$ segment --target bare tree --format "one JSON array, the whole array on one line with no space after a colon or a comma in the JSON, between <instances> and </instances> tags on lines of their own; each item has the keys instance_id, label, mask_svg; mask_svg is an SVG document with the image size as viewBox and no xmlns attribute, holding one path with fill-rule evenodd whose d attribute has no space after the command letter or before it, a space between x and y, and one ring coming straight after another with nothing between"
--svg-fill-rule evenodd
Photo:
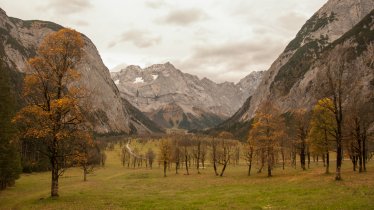
<instances>
[{"instance_id":1,"label":"bare tree","mask_svg":"<svg viewBox=\"0 0 374 210\"><path fill-rule=\"evenodd\" d=\"M160 149L160 153L159 158L160 160L163 164L164 177L166 177L166 173L168 164L170 161L171 160L172 148L171 144L170 139L162 139L159 144Z\"/></svg>"},{"instance_id":2,"label":"bare tree","mask_svg":"<svg viewBox=\"0 0 374 210\"><path fill-rule=\"evenodd\" d=\"M146 155L146 158L148 162L149 167L152 169L153 163L156 156L152 148L149 148Z\"/></svg>"}]
</instances>

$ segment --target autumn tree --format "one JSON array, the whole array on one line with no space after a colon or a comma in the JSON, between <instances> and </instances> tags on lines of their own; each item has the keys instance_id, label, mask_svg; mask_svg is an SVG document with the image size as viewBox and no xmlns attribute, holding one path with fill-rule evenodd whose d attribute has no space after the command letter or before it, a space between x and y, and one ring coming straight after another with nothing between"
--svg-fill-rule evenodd
<instances>
[{"instance_id":1,"label":"autumn tree","mask_svg":"<svg viewBox=\"0 0 374 210\"><path fill-rule=\"evenodd\" d=\"M75 162L77 166L81 167L83 171L83 180L87 182L87 175L93 173L96 166L100 165L101 161L101 153L100 148L96 144L89 133L82 133L81 136L77 136L75 140L76 141L77 141L76 153L74 158L74 162Z\"/></svg>"},{"instance_id":2,"label":"autumn tree","mask_svg":"<svg viewBox=\"0 0 374 210\"><path fill-rule=\"evenodd\" d=\"M80 98L84 97L84 90L77 82L79 79L80 75L75 68L80 61L83 53L84 40L78 32L70 29L62 29L59 31L51 34L44 39L38 49L38 56L29 60L29 64L31 69L24 79L24 96L28 105L21 109L14 119L21 131L22 137L42 141L46 148L43 152L49 159L51 167L51 197L58 197L58 192L59 178L72 161L76 145L76 138L86 132L83 128L84 119L82 113L82 109L80 105Z\"/></svg>"},{"instance_id":3,"label":"autumn tree","mask_svg":"<svg viewBox=\"0 0 374 210\"><path fill-rule=\"evenodd\" d=\"M255 141L256 149L260 158L267 164L268 177L272 177L272 170L275 165L275 161L277 153L279 149L279 143L281 138L284 138L284 133L283 128L284 122L278 110L269 100L261 105L257 111L252 125L251 136Z\"/></svg>"},{"instance_id":4,"label":"autumn tree","mask_svg":"<svg viewBox=\"0 0 374 210\"><path fill-rule=\"evenodd\" d=\"M330 160L330 156L329 151L331 150L335 137L336 126L334 116L330 109L333 107L332 100L328 98L323 99L319 100L313 109L312 114L310 125L310 130L308 135L308 139L310 140L312 148L314 151L323 155L326 169L325 173L328 174L329 172ZM331 107L328 109L325 107Z\"/></svg>"}]
</instances>

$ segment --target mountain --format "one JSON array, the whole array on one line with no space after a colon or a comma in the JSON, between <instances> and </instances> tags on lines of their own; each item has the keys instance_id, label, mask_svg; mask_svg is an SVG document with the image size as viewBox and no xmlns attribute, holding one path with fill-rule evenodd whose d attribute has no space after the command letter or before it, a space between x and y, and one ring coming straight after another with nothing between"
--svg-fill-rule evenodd
<instances>
[{"instance_id":1,"label":"mountain","mask_svg":"<svg viewBox=\"0 0 374 210\"><path fill-rule=\"evenodd\" d=\"M133 105L139 109L159 125L165 128L180 128L189 130L194 129L202 129L216 126L235 112L245 100L248 96L252 94L257 87L262 77L263 72L253 72L236 84L230 82L226 82L218 84L206 78L200 79L196 76L185 73L177 69L169 62L164 64L156 64L143 69L138 66L129 66L118 72L111 73L113 80L117 86L123 98L127 98Z\"/></svg>"},{"instance_id":2,"label":"mountain","mask_svg":"<svg viewBox=\"0 0 374 210\"><path fill-rule=\"evenodd\" d=\"M363 58L364 54L362 52L367 49L368 45L373 42L373 17L374 1L370 0L330 0L306 22L294 39L288 45L284 51L274 62L268 71L265 72L263 78L254 94L248 98L244 105L229 119L210 131L213 133L223 130L229 130L239 137L244 138L248 131L250 123L259 105L266 100L270 100L278 106L284 114L292 109L303 108L311 109L320 96L322 84L321 81L326 66L330 61L326 60L325 56L329 53L343 46L352 54L351 57L358 60ZM374 107L373 86L373 71L366 68L352 69L349 73L355 80L352 79L351 84L347 91L366 100L365 106ZM347 97L345 104L355 103L353 99ZM347 52L337 52L342 55ZM347 60L346 63L353 62Z\"/></svg>"},{"instance_id":3,"label":"mountain","mask_svg":"<svg viewBox=\"0 0 374 210\"><path fill-rule=\"evenodd\" d=\"M81 63L77 68L81 75L79 83L89 90L91 96L88 100L92 106L91 110L87 111L87 117L89 120L88 126L92 128L95 133L100 134L120 134L124 133L131 134L135 133L139 134L146 133L163 132L160 128L143 115L124 99L121 98L118 89L111 79L110 74L108 70L103 63L99 54L95 46L88 37L82 35L85 41L84 52L84 56ZM14 94L15 94L21 107L23 102L21 95L23 77L28 71L27 60L37 55L37 48L45 36L62 28L62 26L51 22L35 20L24 21L16 18L8 17L5 12L0 8L0 40L1 74L3 75L6 71L11 77Z\"/></svg>"}]
</instances>

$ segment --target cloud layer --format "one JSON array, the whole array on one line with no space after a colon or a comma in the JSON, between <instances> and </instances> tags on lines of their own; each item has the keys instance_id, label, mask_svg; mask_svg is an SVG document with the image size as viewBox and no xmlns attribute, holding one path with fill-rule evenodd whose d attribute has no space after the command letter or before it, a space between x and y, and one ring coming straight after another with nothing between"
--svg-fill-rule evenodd
<instances>
[{"instance_id":1,"label":"cloud layer","mask_svg":"<svg viewBox=\"0 0 374 210\"><path fill-rule=\"evenodd\" d=\"M48 2L47 0L45 6L40 7L45 11L50 10L59 14L65 15L69 14L78 13L84 10L86 10L93 7L93 5L90 0L49 0Z\"/></svg>"},{"instance_id":2,"label":"cloud layer","mask_svg":"<svg viewBox=\"0 0 374 210\"><path fill-rule=\"evenodd\" d=\"M143 30L133 29L135 30L130 30L123 33L118 41L114 41L109 44L108 47L111 48L115 46L119 43L128 42L140 48L147 48L160 43L161 41L161 37L159 36L155 36L150 34L150 32Z\"/></svg>"},{"instance_id":3,"label":"cloud layer","mask_svg":"<svg viewBox=\"0 0 374 210\"><path fill-rule=\"evenodd\" d=\"M198 22L206 18L207 16L203 11L195 8L191 8L193 9L179 9L170 11L167 15L159 20L155 21L158 23L162 23L175 25L186 26L196 22Z\"/></svg>"},{"instance_id":4,"label":"cloud layer","mask_svg":"<svg viewBox=\"0 0 374 210\"><path fill-rule=\"evenodd\" d=\"M143 66L170 61L177 67L183 71L203 77L207 77L218 82L229 81L236 82L254 70L266 70L294 37L305 21L315 13L328 0L266 0L262 1L252 0L237 0L233 1L221 0L139 0L129 1L107 0L19 0L15 1L5 0L0 0L0 6L11 16L27 19L38 19L52 21L68 27L72 27L88 36L96 45L105 64L111 68L123 63Z\"/></svg>"}]
</instances>

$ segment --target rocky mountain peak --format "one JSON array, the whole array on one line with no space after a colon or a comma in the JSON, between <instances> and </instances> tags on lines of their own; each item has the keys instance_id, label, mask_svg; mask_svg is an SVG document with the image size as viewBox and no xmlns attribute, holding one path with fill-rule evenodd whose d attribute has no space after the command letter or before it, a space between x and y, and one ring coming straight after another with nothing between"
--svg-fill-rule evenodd
<instances>
[{"instance_id":1,"label":"rocky mountain peak","mask_svg":"<svg viewBox=\"0 0 374 210\"><path fill-rule=\"evenodd\" d=\"M218 122L234 113L257 86L258 82L253 79L245 84L238 85L231 82L226 82L218 84L206 78L200 80L197 76L182 72L169 62L162 64L155 64L140 70L138 66L130 66L118 73L113 73L112 78L120 91L123 98L129 99L131 103L153 119L162 115L155 115L155 113L170 113L170 107L180 107L185 115L180 114L181 120L201 120L202 117L209 116L209 126L215 125L212 121ZM186 129L189 125L197 129L197 124L191 123L181 123ZM168 120L155 120L163 123L163 125L168 124ZM200 123L204 129L208 124ZM256 79L260 80L259 75Z\"/></svg>"}]
</instances>

